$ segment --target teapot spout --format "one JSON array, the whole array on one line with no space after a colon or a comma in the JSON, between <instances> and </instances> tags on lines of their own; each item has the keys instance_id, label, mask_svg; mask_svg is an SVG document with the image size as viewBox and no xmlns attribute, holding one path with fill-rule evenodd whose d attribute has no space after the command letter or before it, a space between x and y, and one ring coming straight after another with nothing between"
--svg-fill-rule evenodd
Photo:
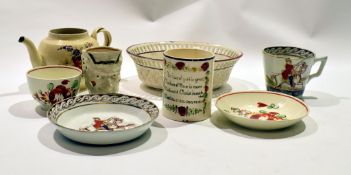
<instances>
[{"instance_id":1,"label":"teapot spout","mask_svg":"<svg viewBox=\"0 0 351 175\"><path fill-rule=\"evenodd\" d=\"M19 42L25 44L25 46L26 46L29 53L30 58L32 66L35 67L41 66L43 65L42 63L42 59L37 49L31 40L23 36L21 36L18 41Z\"/></svg>"}]
</instances>

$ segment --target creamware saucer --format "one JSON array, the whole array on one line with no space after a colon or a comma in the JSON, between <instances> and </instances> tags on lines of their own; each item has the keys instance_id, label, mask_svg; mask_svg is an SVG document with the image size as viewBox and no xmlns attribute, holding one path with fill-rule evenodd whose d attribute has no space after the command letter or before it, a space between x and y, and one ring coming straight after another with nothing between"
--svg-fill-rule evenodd
<instances>
[{"instance_id":1,"label":"creamware saucer","mask_svg":"<svg viewBox=\"0 0 351 175\"><path fill-rule=\"evenodd\" d=\"M151 125L158 115L159 111L155 104L147 100L137 97L120 94L116 94L94 95L88 94L70 98L55 104L47 113L48 119L57 127L58 131L68 138L75 141L83 143L101 145L122 143L136 138L142 135Z\"/></svg>"},{"instance_id":2,"label":"creamware saucer","mask_svg":"<svg viewBox=\"0 0 351 175\"><path fill-rule=\"evenodd\" d=\"M216 106L221 113L230 120L237 124L251 129L268 130L278 129L287 127L296 124L309 114L309 109L305 103L299 99L291 96L280 93L264 91L243 91L241 92L236 92L223 95L218 98L216 102Z\"/></svg>"}]
</instances>

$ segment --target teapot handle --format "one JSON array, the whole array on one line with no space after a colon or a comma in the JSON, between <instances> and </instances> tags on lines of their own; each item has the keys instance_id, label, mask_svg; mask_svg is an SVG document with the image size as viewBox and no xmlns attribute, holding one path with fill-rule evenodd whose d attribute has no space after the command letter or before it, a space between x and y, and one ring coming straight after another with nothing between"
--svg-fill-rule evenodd
<instances>
[{"instance_id":1,"label":"teapot handle","mask_svg":"<svg viewBox=\"0 0 351 175\"><path fill-rule=\"evenodd\" d=\"M112 41L112 37L109 31L106 30L106 29L102 27L99 27L95 29L94 30L91 35L91 37L93 37L96 41L97 39L97 34L101 32L103 32L104 36L104 46L108 46L110 45Z\"/></svg>"}]
</instances>

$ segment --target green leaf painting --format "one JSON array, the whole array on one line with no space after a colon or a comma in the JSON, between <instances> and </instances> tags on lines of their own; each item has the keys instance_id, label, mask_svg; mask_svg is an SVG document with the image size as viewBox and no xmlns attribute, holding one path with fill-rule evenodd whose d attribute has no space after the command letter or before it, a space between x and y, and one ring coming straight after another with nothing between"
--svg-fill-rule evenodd
<instances>
[{"instance_id":1,"label":"green leaf painting","mask_svg":"<svg viewBox=\"0 0 351 175\"><path fill-rule=\"evenodd\" d=\"M71 88L73 89L77 88L79 84L78 81L79 80L74 80L74 82L72 84Z\"/></svg>"},{"instance_id":2,"label":"green leaf painting","mask_svg":"<svg viewBox=\"0 0 351 175\"><path fill-rule=\"evenodd\" d=\"M53 89L54 85L53 83L49 83L47 86L47 89L51 91Z\"/></svg>"},{"instance_id":3,"label":"green leaf painting","mask_svg":"<svg viewBox=\"0 0 351 175\"><path fill-rule=\"evenodd\" d=\"M267 84L269 84L273 86L277 86L277 83L270 78L270 77L266 75L266 80Z\"/></svg>"}]
</instances>

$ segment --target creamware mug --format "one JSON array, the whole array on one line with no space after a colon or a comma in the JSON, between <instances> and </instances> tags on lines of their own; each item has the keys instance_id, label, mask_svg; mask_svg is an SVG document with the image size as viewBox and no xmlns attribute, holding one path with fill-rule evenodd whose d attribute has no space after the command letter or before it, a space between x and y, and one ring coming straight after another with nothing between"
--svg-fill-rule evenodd
<instances>
[{"instance_id":1,"label":"creamware mug","mask_svg":"<svg viewBox=\"0 0 351 175\"><path fill-rule=\"evenodd\" d=\"M163 115L168 118L173 120L187 122L191 122L205 120L211 116L211 104L214 66L214 59L215 57L213 53L207 51L196 49L172 49L164 52L164 68L163 72L164 76L163 87Z\"/></svg>"},{"instance_id":2,"label":"creamware mug","mask_svg":"<svg viewBox=\"0 0 351 175\"><path fill-rule=\"evenodd\" d=\"M304 49L295 47L279 46L274 47L268 47L263 50L264 62L265 75L266 83L267 90L271 91L280 92L297 97L302 97L307 83L312 79L321 75L322 72L327 60L327 57L316 58L315 54L311 51ZM321 62L317 72L312 74L310 74L313 65L318 62Z\"/></svg>"},{"instance_id":3,"label":"creamware mug","mask_svg":"<svg viewBox=\"0 0 351 175\"><path fill-rule=\"evenodd\" d=\"M97 93L101 94L102 93L117 93L119 89L120 73L122 61L121 49L114 48L110 47L94 47L83 50L82 56L83 58L83 73L86 80L85 83L90 93L96 94Z\"/></svg>"}]
</instances>

